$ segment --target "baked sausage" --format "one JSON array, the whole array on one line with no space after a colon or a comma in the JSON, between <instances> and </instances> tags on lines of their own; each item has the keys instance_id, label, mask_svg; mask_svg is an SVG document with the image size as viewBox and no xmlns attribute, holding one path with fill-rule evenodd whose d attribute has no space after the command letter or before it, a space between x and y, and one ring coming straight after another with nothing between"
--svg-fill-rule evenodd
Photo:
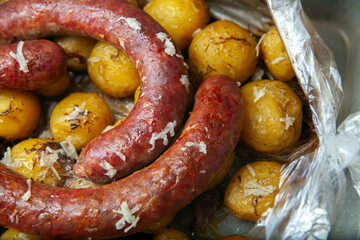
<instances>
[{"instance_id":1,"label":"baked sausage","mask_svg":"<svg viewBox=\"0 0 360 240\"><path fill-rule=\"evenodd\" d=\"M4 46L0 46L0 89L25 90L33 90L44 87L58 80L60 75L66 70L66 53L60 46L53 42L45 40L33 40L31 41L21 41L18 43L11 44Z\"/></svg>"},{"instance_id":2,"label":"baked sausage","mask_svg":"<svg viewBox=\"0 0 360 240\"><path fill-rule=\"evenodd\" d=\"M130 57L137 67L142 83L142 93L136 105L127 118L121 125L101 135L88 144L83 150L74 168L74 172L81 177L85 176L98 183L105 183L125 175L148 164L163 152L170 139L182 125L188 103L189 87L187 72L182 56L178 52L169 35L155 20L134 5L124 0L104 0L100 1L84 0L11 0L0 5L0 44L4 44L21 39L37 38L46 36L63 34L70 35L82 35L109 42L125 52ZM109 175L109 167L113 170Z\"/></svg>"},{"instance_id":3,"label":"baked sausage","mask_svg":"<svg viewBox=\"0 0 360 240\"><path fill-rule=\"evenodd\" d=\"M228 157L233 152L240 135L243 115L241 94L235 82L227 77L218 75L205 80L198 90L194 108L180 136L174 144L151 165L138 171L127 177L110 184L93 188L81 189L58 188L38 183L27 183L26 179L12 172L0 164L0 225L18 229L23 232L40 235L50 239L57 238L108 237L122 236L145 230L155 223L174 214L206 189L225 164Z\"/></svg>"}]
</instances>

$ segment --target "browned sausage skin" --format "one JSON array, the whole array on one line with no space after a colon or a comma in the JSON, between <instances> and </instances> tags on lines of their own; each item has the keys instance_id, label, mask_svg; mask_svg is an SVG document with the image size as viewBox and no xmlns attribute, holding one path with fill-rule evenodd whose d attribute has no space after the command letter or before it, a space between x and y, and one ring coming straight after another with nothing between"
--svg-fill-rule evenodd
<instances>
[{"instance_id":1,"label":"browned sausage skin","mask_svg":"<svg viewBox=\"0 0 360 240\"><path fill-rule=\"evenodd\" d=\"M12 172L0 164L0 225L17 228L22 231L40 235L49 238L113 237L125 235L145 230L150 226L164 218L171 216L187 204L204 190L221 169L227 158L233 151L240 135L243 115L242 106L242 98L235 82L224 76L214 76L203 82L198 91L194 108L179 138L159 159L149 166L113 183L94 188L82 189L72 189L58 188L36 183L27 184L25 179ZM131 211L130 217L133 221L121 223L126 209ZM22 198L27 191L31 191L31 197L26 201Z\"/></svg>"},{"instance_id":2,"label":"browned sausage skin","mask_svg":"<svg viewBox=\"0 0 360 240\"><path fill-rule=\"evenodd\" d=\"M44 87L58 80L60 75L66 70L66 55L64 50L60 46L53 42L45 40L33 40L31 41L27 41L11 44L4 46L0 46L0 89L33 90Z\"/></svg>"},{"instance_id":3,"label":"browned sausage skin","mask_svg":"<svg viewBox=\"0 0 360 240\"><path fill-rule=\"evenodd\" d=\"M121 125L103 134L89 144L82 152L77 163L74 168L74 172L80 176L85 176L98 183L104 183L123 176L146 165L162 152L176 131L181 127L187 106L189 91L187 71L184 65L181 55L177 53L172 41L164 29L147 14L135 6L123 0L104 0L100 1L86 0L11 0L0 5L0 44L5 44L15 40L44 37L49 35L70 34L84 35L109 42L126 52L136 65L142 81L142 95L131 113ZM117 170L115 175L109 175L107 170L101 166L106 162Z\"/></svg>"}]
</instances>

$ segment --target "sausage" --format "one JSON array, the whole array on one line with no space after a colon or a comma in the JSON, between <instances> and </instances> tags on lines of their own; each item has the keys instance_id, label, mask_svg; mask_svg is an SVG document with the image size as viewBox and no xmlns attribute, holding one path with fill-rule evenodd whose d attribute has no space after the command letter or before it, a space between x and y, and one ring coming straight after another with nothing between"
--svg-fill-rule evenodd
<instances>
[{"instance_id":1,"label":"sausage","mask_svg":"<svg viewBox=\"0 0 360 240\"><path fill-rule=\"evenodd\" d=\"M58 80L60 75L66 70L66 53L60 46L53 42L46 40L34 40L30 41L25 41L4 46L0 46L0 89L33 90L44 87Z\"/></svg>"},{"instance_id":2,"label":"sausage","mask_svg":"<svg viewBox=\"0 0 360 240\"><path fill-rule=\"evenodd\" d=\"M88 144L82 151L73 171L80 177L87 177L96 183L105 183L123 176L146 165L160 155L175 134L182 125L189 100L189 84L187 71L182 58L166 31L152 18L134 5L123 0L104 0L100 1L86 0L11 0L0 5L0 45L23 39L30 39L62 34L73 35L82 35L109 42L125 52L136 65L142 82L142 93L136 105L127 118L121 125L101 135ZM107 170L102 167L106 161L112 168L117 170L115 175L109 175Z\"/></svg>"},{"instance_id":3,"label":"sausage","mask_svg":"<svg viewBox=\"0 0 360 240\"><path fill-rule=\"evenodd\" d=\"M174 144L152 164L122 179L112 183L93 188L81 189L58 188L38 183L27 184L26 179L12 172L0 164L0 225L16 228L23 232L40 235L50 239L55 238L109 237L122 236L147 230L153 224L173 215L207 188L225 164L226 160L233 151L239 139L243 116L241 94L235 82L227 77L219 75L205 80L198 90L194 108L181 134ZM28 190L32 196L26 201L22 198ZM125 216L129 219L129 222L125 221ZM124 215L125 211L131 214Z\"/></svg>"}]
</instances>

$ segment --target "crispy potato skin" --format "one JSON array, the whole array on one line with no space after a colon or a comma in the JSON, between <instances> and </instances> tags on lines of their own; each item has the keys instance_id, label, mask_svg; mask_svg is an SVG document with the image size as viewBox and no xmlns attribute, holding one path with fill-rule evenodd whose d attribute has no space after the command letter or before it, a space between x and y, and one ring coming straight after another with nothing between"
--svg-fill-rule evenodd
<instances>
[{"instance_id":1,"label":"crispy potato skin","mask_svg":"<svg viewBox=\"0 0 360 240\"><path fill-rule=\"evenodd\" d=\"M11 229L6 230L0 237L0 240L25 240L23 239L30 240L46 240L38 236L35 236L23 233L20 232L15 229L9 228ZM1 0L0 3L1 5Z\"/></svg>"},{"instance_id":2,"label":"crispy potato skin","mask_svg":"<svg viewBox=\"0 0 360 240\"><path fill-rule=\"evenodd\" d=\"M193 37L193 34L197 29L205 27L208 24L209 20L208 6L206 4L204 0L153 0L144 7L144 11L148 13L167 30L174 40L176 44L181 50L186 48L190 43Z\"/></svg>"},{"instance_id":3,"label":"crispy potato skin","mask_svg":"<svg viewBox=\"0 0 360 240\"><path fill-rule=\"evenodd\" d=\"M154 235L153 240L191 240L191 238L185 233L176 229L166 228Z\"/></svg>"},{"instance_id":4,"label":"crispy potato skin","mask_svg":"<svg viewBox=\"0 0 360 240\"><path fill-rule=\"evenodd\" d=\"M88 65L88 72L91 79L97 87L98 87L105 93L111 96L122 98L132 96L136 90L140 85L140 77L134 64L125 53L108 43L101 41L99 41L92 50L90 55L90 59L96 59L89 62Z\"/></svg>"},{"instance_id":5,"label":"crispy potato skin","mask_svg":"<svg viewBox=\"0 0 360 240\"><path fill-rule=\"evenodd\" d=\"M257 42L247 31L235 23L228 20L220 20L208 25L196 34L189 47L189 62L192 70L199 81L201 81L213 75L222 74L229 76L234 80L242 83L249 78L254 71L258 62L258 58L256 55L256 48Z\"/></svg>"},{"instance_id":6,"label":"crispy potato skin","mask_svg":"<svg viewBox=\"0 0 360 240\"><path fill-rule=\"evenodd\" d=\"M273 75L275 79L286 82L290 80L295 77L295 73L287 53L284 45L276 28L271 29L264 37L259 47L260 55L269 71Z\"/></svg>"},{"instance_id":7,"label":"crispy potato skin","mask_svg":"<svg viewBox=\"0 0 360 240\"><path fill-rule=\"evenodd\" d=\"M70 141L75 147L79 151L104 130L106 126L111 125L113 121L112 113L105 101L95 93L73 93L59 102L54 109L51 115L50 122L50 129L54 139L60 142L66 140Z\"/></svg>"},{"instance_id":8,"label":"crispy potato skin","mask_svg":"<svg viewBox=\"0 0 360 240\"><path fill-rule=\"evenodd\" d=\"M55 96L59 95L63 93L69 88L71 84L71 80L69 75L67 71L65 71L60 77L59 75L59 80L45 87L36 90L36 93L42 96L52 97Z\"/></svg>"},{"instance_id":9,"label":"crispy potato skin","mask_svg":"<svg viewBox=\"0 0 360 240\"><path fill-rule=\"evenodd\" d=\"M250 221L255 221L259 220L262 214L269 208L273 207L276 194L279 192L280 171L282 166L280 163L269 161L261 161L248 164L254 171L255 175L251 173L248 167L244 166L233 175L228 184L225 193L224 201L226 206L235 217ZM249 191L249 187L247 186L250 182L254 182L264 187L270 186L275 187L269 195L265 196L262 195L256 196L254 194L246 195L246 192Z\"/></svg>"},{"instance_id":10,"label":"crispy potato skin","mask_svg":"<svg viewBox=\"0 0 360 240\"><path fill-rule=\"evenodd\" d=\"M61 186L64 182L65 179L61 176L67 172L64 165L59 162L60 159L52 164L54 169L60 178L58 178L54 172L41 162L41 154L45 155L47 151L45 150L48 148L55 150L61 149L60 144L53 140L47 139L32 138L23 141L15 145L11 150L12 161L21 161L20 167L9 167L14 171L28 178L30 178L37 182L44 183L53 186ZM62 157L65 158L65 155ZM16 160L21 159L23 160Z\"/></svg>"},{"instance_id":11,"label":"crispy potato skin","mask_svg":"<svg viewBox=\"0 0 360 240\"><path fill-rule=\"evenodd\" d=\"M40 118L41 108L41 104L39 99L37 95L31 92L24 92L12 90L0 90L0 137L10 141L20 139L26 138L34 131L38 124Z\"/></svg>"},{"instance_id":12,"label":"crispy potato skin","mask_svg":"<svg viewBox=\"0 0 360 240\"><path fill-rule=\"evenodd\" d=\"M244 124L242 130L241 139L245 144L262 153L272 153L276 154L285 152L292 148L299 138L301 133L302 119L303 115L302 108L302 103L300 99L292 89L285 83L273 80L260 80L246 84L240 88L244 98Z\"/></svg>"}]
</instances>

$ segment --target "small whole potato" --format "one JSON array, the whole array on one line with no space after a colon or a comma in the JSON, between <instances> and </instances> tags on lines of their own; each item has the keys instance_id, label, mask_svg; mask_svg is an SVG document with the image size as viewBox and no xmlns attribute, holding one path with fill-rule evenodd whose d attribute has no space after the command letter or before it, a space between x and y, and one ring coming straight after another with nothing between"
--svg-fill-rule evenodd
<instances>
[{"instance_id":1,"label":"small whole potato","mask_svg":"<svg viewBox=\"0 0 360 240\"><path fill-rule=\"evenodd\" d=\"M140 78L135 66L126 54L110 44L105 42L99 41L92 50L88 63L88 72L93 83L105 93L111 96L121 98L128 97L134 94L134 93L140 84Z\"/></svg>"},{"instance_id":2,"label":"small whole potato","mask_svg":"<svg viewBox=\"0 0 360 240\"><path fill-rule=\"evenodd\" d=\"M269 208L273 207L276 195L279 191L280 173L282 165L279 163L271 161L259 161L257 162L253 162L243 167L233 175L228 184L225 191L224 202L226 206L234 216L249 221L255 221L259 220L262 214Z\"/></svg>"},{"instance_id":3,"label":"small whole potato","mask_svg":"<svg viewBox=\"0 0 360 240\"><path fill-rule=\"evenodd\" d=\"M191 238L185 233L179 230L171 228L166 228L158 232L153 236L153 240L190 240Z\"/></svg>"},{"instance_id":4,"label":"small whole potato","mask_svg":"<svg viewBox=\"0 0 360 240\"><path fill-rule=\"evenodd\" d=\"M40 118L41 110L41 104L39 99L37 95L31 92L25 92L9 90L0 90L0 137L10 141L21 139L28 137L36 128L38 124Z\"/></svg>"},{"instance_id":5,"label":"small whole potato","mask_svg":"<svg viewBox=\"0 0 360 240\"><path fill-rule=\"evenodd\" d=\"M251 76L255 69L258 62L258 58L256 55L256 50L257 42L245 29L233 22L228 20L219 20L208 25L202 30L195 35L189 47L189 61L192 71L198 80L201 81L211 76L218 74L223 74L229 76L235 81L243 83Z\"/></svg>"},{"instance_id":6,"label":"small whole potato","mask_svg":"<svg viewBox=\"0 0 360 240\"><path fill-rule=\"evenodd\" d=\"M113 123L113 119L111 111L105 101L95 93L73 93L59 102L54 109L50 118L50 129L54 139L60 142L66 140L73 144L78 152L85 146L94 138L101 134L105 127Z\"/></svg>"},{"instance_id":7,"label":"small whole potato","mask_svg":"<svg viewBox=\"0 0 360 240\"><path fill-rule=\"evenodd\" d=\"M260 55L264 62L267 68L274 78L281 81L286 81L290 80L295 77L295 73L287 53L284 45L276 28L273 29L266 33L264 37L259 46Z\"/></svg>"},{"instance_id":8,"label":"small whole potato","mask_svg":"<svg viewBox=\"0 0 360 240\"><path fill-rule=\"evenodd\" d=\"M229 156L228 156L224 164L219 172L216 176L210 183L207 189L209 189L209 190L213 189L221 183L221 182L227 175L231 169L232 166L234 162L235 156L235 152L234 152ZM207 174L205 173L201 173L200 171L200 174Z\"/></svg>"},{"instance_id":9,"label":"small whole potato","mask_svg":"<svg viewBox=\"0 0 360 240\"><path fill-rule=\"evenodd\" d=\"M192 39L193 34L197 29L205 27L209 21L209 17L208 8L204 0L153 0L144 7L144 11L150 15L167 30L170 35L173 39L176 45L182 50L186 48L190 43Z\"/></svg>"},{"instance_id":10,"label":"small whole potato","mask_svg":"<svg viewBox=\"0 0 360 240\"><path fill-rule=\"evenodd\" d=\"M65 92L65 91L71 84L71 80L69 75L67 71L65 71L56 82L45 87L40 89L36 90L36 93L42 96L52 97L55 96L59 95Z\"/></svg>"},{"instance_id":11,"label":"small whole potato","mask_svg":"<svg viewBox=\"0 0 360 240\"><path fill-rule=\"evenodd\" d=\"M292 148L299 138L301 133L302 121L303 114L302 111L302 103L300 99L296 94L286 83L274 80L261 80L248 83L240 88L244 102L243 106L244 110L244 117L241 135L242 142L259 152L264 153L271 153L276 154L285 152Z\"/></svg>"},{"instance_id":12,"label":"small whole potato","mask_svg":"<svg viewBox=\"0 0 360 240\"><path fill-rule=\"evenodd\" d=\"M87 66L86 60L88 59L93 48L97 41L94 39L89 38L80 36L63 36L55 38L55 42L61 46L65 51L66 53L71 54L75 54L79 55L83 58L84 62L81 61L78 57L74 56L68 59L67 64L68 67L72 70L77 71L81 71L86 70Z\"/></svg>"},{"instance_id":13,"label":"small whole potato","mask_svg":"<svg viewBox=\"0 0 360 240\"><path fill-rule=\"evenodd\" d=\"M8 228L0 237L0 240L44 240L44 239L38 236L36 236L20 232L17 230L12 228Z\"/></svg>"},{"instance_id":14,"label":"small whole potato","mask_svg":"<svg viewBox=\"0 0 360 240\"><path fill-rule=\"evenodd\" d=\"M53 186L61 186L65 180L63 176L67 171L65 166L71 162L66 159L69 159L59 143L53 140L47 139L34 138L25 140L17 144L11 149L10 154L2 160L5 165L14 171L28 178L32 179L36 182L44 183Z\"/></svg>"}]
</instances>

